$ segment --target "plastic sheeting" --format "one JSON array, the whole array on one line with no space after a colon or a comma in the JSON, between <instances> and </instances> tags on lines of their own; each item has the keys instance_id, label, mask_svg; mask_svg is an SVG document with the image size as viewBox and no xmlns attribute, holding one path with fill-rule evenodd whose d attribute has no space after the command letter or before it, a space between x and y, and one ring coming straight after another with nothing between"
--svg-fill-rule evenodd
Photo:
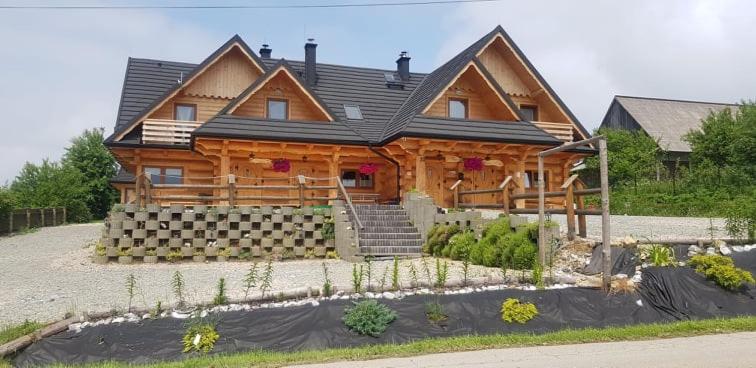
<instances>
[{"instance_id":1,"label":"plastic sheeting","mask_svg":"<svg viewBox=\"0 0 756 368\"><path fill-rule=\"evenodd\" d=\"M231 312L214 315L220 337L212 353L236 352L260 349L278 351L292 351L344 347L381 343L401 343L431 337L518 332L542 333L567 328L597 327L739 315L756 315L755 289L746 289L736 292L725 291L687 267L653 268L643 270L643 279L638 294L605 296L600 290L580 288L534 291L512 289L468 294L413 296L400 300L380 300L397 312L398 317L380 338L360 336L348 331L341 321L344 310L352 302L344 300L322 302L316 307L308 306L254 310L246 312ZM104 325L86 328L79 333L65 332L34 343L17 357L14 363L22 367L55 363L72 364L111 360L141 363L182 359L193 355L181 353L181 339L185 329L184 320L167 318L116 325ZM502 301L510 297L537 304L539 315L524 325L501 322L500 310ZM441 303L449 317L444 327L431 323L425 317L425 303L433 301ZM756 253L738 255L736 262L742 267L756 265Z\"/></svg>"},{"instance_id":2,"label":"plastic sheeting","mask_svg":"<svg viewBox=\"0 0 756 368\"><path fill-rule=\"evenodd\" d=\"M619 247L611 247L612 271L612 275L620 274L621 273L630 276L635 275L635 269L639 261L635 249ZM602 272L602 264L603 257L601 244L594 246L589 264L585 266L582 272L589 275L597 274Z\"/></svg>"}]
</instances>

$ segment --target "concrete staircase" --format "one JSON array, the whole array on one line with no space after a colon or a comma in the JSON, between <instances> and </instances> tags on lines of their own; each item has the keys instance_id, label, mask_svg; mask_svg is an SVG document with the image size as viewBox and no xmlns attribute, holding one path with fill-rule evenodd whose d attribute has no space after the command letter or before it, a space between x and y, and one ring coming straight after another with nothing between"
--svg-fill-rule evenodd
<instances>
[{"instance_id":1,"label":"concrete staircase","mask_svg":"<svg viewBox=\"0 0 756 368\"><path fill-rule=\"evenodd\" d=\"M420 233L410 220L406 211L399 205L365 204L355 205L355 209L364 228L359 231L359 251L361 255L367 255L379 257L386 256L420 256L422 246L424 242ZM356 227L353 214L348 210L349 217Z\"/></svg>"}]
</instances>

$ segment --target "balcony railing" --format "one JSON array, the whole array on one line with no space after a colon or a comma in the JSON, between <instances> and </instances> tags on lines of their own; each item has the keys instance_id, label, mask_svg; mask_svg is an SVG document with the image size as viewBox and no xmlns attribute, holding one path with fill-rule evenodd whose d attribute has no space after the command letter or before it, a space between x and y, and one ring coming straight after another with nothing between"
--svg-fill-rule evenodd
<instances>
[{"instance_id":1,"label":"balcony railing","mask_svg":"<svg viewBox=\"0 0 756 368\"><path fill-rule=\"evenodd\" d=\"M533 121L533 124L550 134L554 135L557 138L567 143L571 143L573 140L573 133L571 124L537 121Z\"/></svg>"},{"instance_id":2,"label":"balcony railing","mask_svg":"<svg viewBox=\"0 0 756 368\"><path fill-rule=\"evenodd\" d=\"M189 121L166 120L160 119L148 119L143 122L142 127L142 142L145 144L158 144L169 145L173 144L180 145L189 145L191 132L200 126L203 122Z\"/></svg>"}]
</instances>

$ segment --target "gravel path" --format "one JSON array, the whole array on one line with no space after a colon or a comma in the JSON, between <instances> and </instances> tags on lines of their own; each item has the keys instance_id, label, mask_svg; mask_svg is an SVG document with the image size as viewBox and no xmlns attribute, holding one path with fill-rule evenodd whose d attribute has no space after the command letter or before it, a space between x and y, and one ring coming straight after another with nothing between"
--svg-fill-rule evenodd
<instances>
[{"instance_id":1,"label":"gravel path","mask_svg":"<svg viewBox=\"0 0 756 368\"><path fill-rule=\"evenodd\" d=\"M0 267L3 281L0 285L0 325L22 322L26 319L44 321L59 319L67 313L102 312L113 310L125 311L128 301L125 285L127 276L132 273L136 276L139 292L134 301L136 307L152 307L158 301L175 303L170 285L171 277L176 270L181 271L187 284L186 292L189 303L209 303L213 298L219 278L226 278L229 299L241 299L244 295L242 281L252 262L202 263L188 262L173 264L96 265L89 260L93 250L92 244L99 236L102 224L84 224L41 229L31 234L0 238ZM318 290L324 282L322 260L298 260L273 263L274 271L272 290L274 295L279 291L310 287ZM326 260L331 280L336 289L351 288L352 264L341 260ZM410 283L409 264L414 262L420 282L426 279L420 260L402 260L400 267L402 283ZM385 270L393 261L373 262L372 286L378 286ZM469 277L484 277L497 270L472 265ZM449 279L459 279L462 273L460 264L454 261L449 268ZM432 274L435 279L435 261L428 261ZM386 279L387 288L391 282L390 267ZM260 295L257 290L250 295Z\"/></svg>"},{"instance_id":2,"label":"gravel path","mask_svg":"<svg viewBox=\"0 0 756 368\"><path fill-rule=\"evenodd\" d=\"M162 264L150 265L141 264L127 265L112 264L94 265L89 258L93 251L92 244L99 236L103 224L83 224L58 227L42 228L31 234L0 238L0 276L3 281L0 285L0 324L21 322L26 319L48 321L60 318L66 313L100 312L125 309L128 301L124 284L129 273L133 273L138 280L139 294L133 303L139 307L152 306L158 301L174 303L170 283L173 272L180 269L186 281L189 302L206 303L212 299L218 279L224 276L228 286L228 297L239 300L243 295L242 281L251 262ZM709 219L612 216L612 234L616 237L630 235L635 237L684 238L709 237ZM273 291L277 291L308 287L319 288L323 283L322 260L300 260L274 263ZM338 260L327 260L332 282L337 289L351 287L352 264ZM402 283L410 282L409 264L414 262L420 280L425 280L420 260L401 262ZM378 285L384 271L391 261L373 263L373 285ZM600 237L600 217L588 216L589 237ZM473 266L469 277L483 277L499 271ZM449 271L449 279L459 279L461 275L461 264L453 262ZM713 224L720 229L724 228L723 220L716 219ZM553 216L554 220L564 223L565 216ZM390 285L390 270L385 282ZM720 230L715 235L720 236L726 235Z\"/></svg>"}]
</instances>

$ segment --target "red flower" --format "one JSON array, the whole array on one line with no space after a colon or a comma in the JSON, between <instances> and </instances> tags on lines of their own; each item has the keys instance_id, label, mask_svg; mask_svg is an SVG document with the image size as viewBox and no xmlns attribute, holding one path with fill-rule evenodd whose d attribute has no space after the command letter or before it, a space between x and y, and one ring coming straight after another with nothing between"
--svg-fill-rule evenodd
<instances>
[{"instance_id":1,"label":"red flower","mask_svg":"<svg viewBox=\"0 0 756 368\"><path fill-rule=\"evenodd\" d=\"M273 160L273 170L276 172L289 172L291 167L290 161L286 159L275 159L277 160Z\"/></svg>"},{"instance_id":2,"label":"red flower","mask_svg":"<svg viewBox=\"0 0 756 368\"><path fill-rule=\"evenodd\" d=\"M464 169L470 171L479 171L483 170L483 161L482 159L478 157L473 157L475 158L468 158L464 159L463 164L464 162Z\"/></svg>"},{"instance_id":3,"label":"red flower","mask_svg":"<svg viewBox=\"0 0 756 368\"><path fill-rule=\"evenodd\" d=\"M377 172L380 166L379 164L371 163L367 163L360 165L359 170L361 174L369 175L374 173Z\"/></svg>"}]
</instances>

